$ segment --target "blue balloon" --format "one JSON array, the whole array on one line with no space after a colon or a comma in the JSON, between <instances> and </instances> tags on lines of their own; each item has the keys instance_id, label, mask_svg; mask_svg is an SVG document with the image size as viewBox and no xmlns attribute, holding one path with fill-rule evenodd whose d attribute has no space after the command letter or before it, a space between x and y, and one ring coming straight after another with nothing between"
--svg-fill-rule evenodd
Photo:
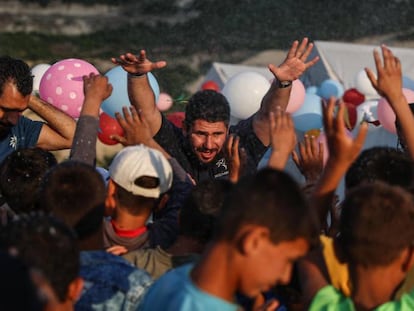
<instances>
[{"instance_id":1,"label":"blue balloon","mask_svg":"<svg viewBox=\"0 0 414 311\"><path fill-rule=\"evenodd\" d=\"M414 90L414 81L408 77L406 76L401 77L403 78L403 88L410 89L410 90Z\"/></svg>"},{"instance_id":2,"label":"blue balloon","mask_svg":"<svg viewBox=\"0 0 414 311\"><path fill-rule=\"evenodd\" d=\"M104 112L115 118L115 113L118 112L122 113L122 107L126 106L130 106L130 103L127 90L127 72L120 66L116 66L110 70L104 75L108 77L109 83L113 85L113 90L111 96L104 100L101 107ZM152 73L148 73L148 77L150 85L154 93L155 99L157 103L160 91L158 83L156 79Z\"/></svg>"},{"instance_id":3,"label":"blue balloon","mask_svg":"<svg viewBox=\"0 0 414 311\"><path fill-rule=\"evenodd\" d=\"M292 116L296 129L305 132L311 129L319 129L323 127L323 122L321 101L322 99L321 97L315 94L310 93L306 93L304 102L302 106L298 110L292 114Z\"/></svg>"},{"instance_id":4,"label":"blue balloon","mask_svg":"<svg viewBox=\"0 0 414 311\"><path fill-rule=\"evenodd\" d=\"M331 97L341 98L344 93L344 89L343 85L339 82L331 79L326 79L328 80L323 81L321 85L318 90L317 95L325 99L329 99Z\"/></svg>"},{"instance_id":5,"label":"blue balloon","mask_svg":"<svg viewBox=\"0 0 414 311\"><path fill-rule=\"evenodd\" d=\"M306 93L315 94L317 94L318 90L318 87L316 86L310 86L306 88Z\"/></svg>"}]
</instances>

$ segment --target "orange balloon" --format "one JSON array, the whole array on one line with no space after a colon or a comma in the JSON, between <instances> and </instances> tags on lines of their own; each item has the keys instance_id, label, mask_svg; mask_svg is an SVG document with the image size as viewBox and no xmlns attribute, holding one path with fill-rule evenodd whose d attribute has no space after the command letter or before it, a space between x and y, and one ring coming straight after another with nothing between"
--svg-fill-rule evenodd
<instances>
[{"instance_id":1,"label":"orange balloon","mask_svg":"<svg viewBox=\"0 0 414 311\"><path fill-rule=\"evenodd\" d=\"M99 120L99 127L98 138L103 144L110 145L114 145L118 143L117 141L111 139L110 137L111 135L115 135L124 136L124 132L122 128L119 124L117 120L108 115L108 114L104 112L100 115Z\"/></svg>"}]
</instances>

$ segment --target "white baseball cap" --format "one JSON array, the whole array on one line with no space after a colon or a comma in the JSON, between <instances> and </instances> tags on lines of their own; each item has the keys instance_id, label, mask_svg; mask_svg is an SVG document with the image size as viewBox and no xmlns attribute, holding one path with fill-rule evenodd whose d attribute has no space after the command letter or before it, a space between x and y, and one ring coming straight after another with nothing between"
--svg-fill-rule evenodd
<instances>
[{"instance_id":1,"label":"white baseball cap","mask_svg":"<svg viewBox=\"0 0 414 311\"><path fill-rule=\"evenodd\" d=\"M173 176L171 165L161 152L143 145L137 145L123 148L115 157L109 168L109 175L112 180L127 191L137 195L153 198L158 198L163 193L167 192L171 187ZM136 183L137 179L144 176L153 177L157 178L160 181L156 187L146 188L141 186Z\"/></svg>"}]
</instances>

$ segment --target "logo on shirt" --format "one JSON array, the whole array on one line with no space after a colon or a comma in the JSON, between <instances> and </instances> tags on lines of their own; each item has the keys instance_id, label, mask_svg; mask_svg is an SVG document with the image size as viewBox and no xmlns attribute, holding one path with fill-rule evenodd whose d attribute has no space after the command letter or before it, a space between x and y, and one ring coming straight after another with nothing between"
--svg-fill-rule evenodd
<instances>
[{"instance_id":1,"label":"logo on shirt","mask_svg":"<svg viewBox=\"0 0 414 311\"><path fill-rule=\"evenodd\" d=\"M216 163L217 168L224 167L225 170L229 169L228 168L224 158L223 158L218 161Z\"/></svg>"},{"instance_id":2,"label":"logo on shirt","mask_svg":"<svg viewBox=\"0 0 414 311\"><path fill-rule=\"evenodd\" d=\"M17 142L18 140L16 135L14 135L10 137L9 146L14 149L17 149Z\"/></svg>"}]
</instances>

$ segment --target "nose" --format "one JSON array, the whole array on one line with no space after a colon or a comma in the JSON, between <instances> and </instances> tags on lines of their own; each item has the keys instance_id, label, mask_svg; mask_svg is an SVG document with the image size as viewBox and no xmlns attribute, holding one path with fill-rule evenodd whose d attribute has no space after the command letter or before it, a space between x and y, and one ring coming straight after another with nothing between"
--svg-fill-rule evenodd
<instances>
[{"instance_id":1,"label":"nose","mask_svg":"<svg viewBox=\"0 0 414 311\"><path fill-rule=\"evenodd\" d=\"M213 149L214 146L213 137L209 135L207 136L206 137L204 143L204 147L207 149Z\"/></svg>"}]
</instances>

